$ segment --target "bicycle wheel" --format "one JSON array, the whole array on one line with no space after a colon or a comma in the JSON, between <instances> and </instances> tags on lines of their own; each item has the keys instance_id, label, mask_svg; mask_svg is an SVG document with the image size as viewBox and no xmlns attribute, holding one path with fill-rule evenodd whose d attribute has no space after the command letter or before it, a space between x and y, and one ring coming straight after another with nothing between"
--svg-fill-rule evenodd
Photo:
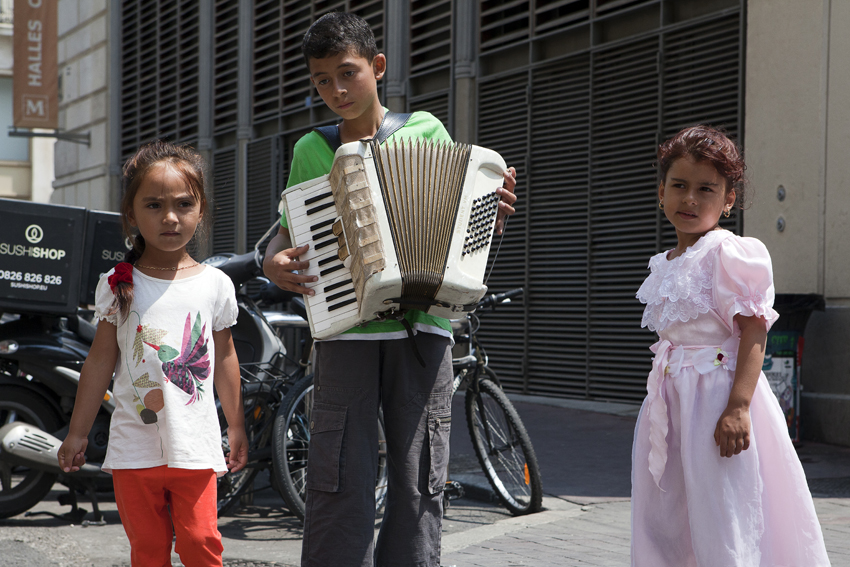
<instances>
[{"instance_id":1,"label":"bicycle wheel","mask_svg":"<svg viewBox=\"0 0 850 567\"><path fill-rule=\"evenodd\" d=\"M301 379L288 391L281 404L275 419L273 437L273 473L282 496L291 512L303 522L305 511L307 466L310 438L309 424L312 407L313 377L309 375ZM379 415L378 430L379 434L378 471L376 479L376 509L380 509L385 500L387 488L387 464L386 441L382 419Z\"/></svg>"},{"instance_id":2,"label":"bicycle wheel","mask_svg":"<svg viewBox=\"0 0 850 567\"><path fill-rule=\"evenodd\" d=\"M272 431L270 425L274 410L272 386L266 382L243 384L242 390L244 413L245 429L248 440L248 456L269 445ZM250 462L247 466L235 473L228 472L217 480L217 509L219 517L227 515L237 507L241 499L250 489L259 469ZM222 449L225 454L231 452L227 434L228 426L219 402L217 402L221 436Z\"/></svg>"},{"instance_id":3,"label":"bicycle wheel","mask_svg":"<svg viewBox=\"0 0 850 567\"><path fill-rule=\"evenodd\" d=\"M289 510L303 522L305 509L307 464L310 436L309 428L313 387L312 374L303 378L287 391L275 418L273 429L273 444L272 451L274 476L281 495Z\"/></svg>"},{"instance_id":4,"label":"bicycle wheel","mask_svg":"<svg viewBox=\"0 0 850 567\"><path fill-rule=\"evenodd\" d=\"M484 472L501 503L514 515L522 515L540 511L542 504L542 483L535 453L525 428L515 409L502 390L487 377L478 380L478 392L472 385L468 387L465 400L467 422L475 451ZM495 372L485 367L486 374L496 380Z\"/></svg>"}]
</instances>

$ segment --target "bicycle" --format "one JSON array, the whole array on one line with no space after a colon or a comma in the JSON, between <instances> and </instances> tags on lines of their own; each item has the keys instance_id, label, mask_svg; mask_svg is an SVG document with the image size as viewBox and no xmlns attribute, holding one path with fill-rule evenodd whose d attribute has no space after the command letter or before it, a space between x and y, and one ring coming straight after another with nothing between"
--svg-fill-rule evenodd
<instances>
[{"instance_id":1,"label":"bicycle","mask_svg":"<svg viewBox=\"0 0 850 567\"><path fill-rule=\"evenodd\" d=\"M503 391L497 375L488 365L488 357L477 336L481 324L475 311L453 324L456 348L463 350L463 355L453 359L454 380L453 394L466 384L465 406L467 423L475 452L483 471L500 502L515 516L539 512L542 506L542 483L538 462L528 434L515 408ZM523 289L519 288L506 292L487 296L476 306L476 311L491 309L523 293ZM457 489L450 479L447 483L446 500L451 500L453 490L457 498Z\"/></svg>"},{"instance_id":2,"label":"bicycle","mask_svg":"<svg viewBox=\"0 0 850 567\"><path fill-rule=\"evenodd\" d=\"M473 313L456 322L455 342L469 354L453 359L454 382L453 393L466 383L466 406L467 422L475 451L483 470L501 503L515 516L541 511L542 503L542 483L535 453L522 421L502 389L496 373L489 368L487 356L476 335L480 325L477 315ZM283 495L290 509L303 521L307 471L306 467L310 438L309 428L313 386L312 375L307 375L288 391L275 420L273 447L274 470ZM386 441L382 421L379 415L379 470L376 482L376 508L380 509L386 496ZM522 288L488 296L478 304L477 310L492 308L524 292ZM292 310L306 317L300 297L291 302ZM447 488L451 489L453 482L448 480Z\"/></svg>"},{"instance_id":3,"label":"bicycle","mask_svg":"<svg viewBox=\"0 0 850 567\"><path fill-rule=\"evenodd\" d=\"M313 387L313 375L308 374L290 389L281 404L275 419L273 434L273 453L274 471L281 494L290 510L303 522L304 521L306 494L307 458L309 450ZM386 498L388 473L387 466L386 438L382 416L379 412L378 419L378 467L375 494L376 510L380 510ZM302 298L294 298L290 303L290 308L306 320L307 315Z\"/></svg>"},{"instance_id":4,"label":"bicycle","mask_svg":"<svg viewBox=\"0 0 850 567\"><path fill-rule=\"evenodd\" d=\"M208 258L203 262L223 269L234 282L240 307L240 316L234 329L244 331L243 343L251 345L246 357L261 361L240 364L245 426L248 442L248 466L236 473L227 473L218 479L218 515L225 515L241 503L249 504L253 494L268 487L254 488L252 483L260 470L269 469L272 487L278 492L291 512L303 521L306 471L306 453L309 442L309 418L312 402L312 383L311 366L312 340L308 334L301 344L299 357L294 359L287 355L285 345L287 332L296 331L308 328L307 315L302 298L283 291L262 276L262 253L259 246L279 227L275 222L254 246L253 251L243 255L221 254ZM380 509L387 486L386 451L379 448L379 468L376 483L376 507ZM227 424L217 400L223 452L228 453ZM289 306L289 313L260 308L287 302ZM256 293L249 293L245 284L257 280L264 283ZM273 451L277 429L279 438L287 440L281 452ZM379 439L385 448L383 424L379 416ZM278 413L285 420L281 426L276 426Z\"/></svg>"},{"instance_id":5,"label":"bicycle","mask_svg":"<svg viewBox=\"0 0 850 567\"><path fill-rule=\"evenodd\" d=\"M239 357L243 362L239 365L246 435L248 439L248 465L236 473L229 472L218 479L218 514L223 517L241 503L250 504L254 493L268 487L254 488L253 484L258 472L273 467L271 446L274 418L288 391L309 372L310 339L304 342L298 360L289 356L283 340L287 330L306 326L306 320L293 313L264 310L260 308L287 302L293 295L277 288L262 277L262 256L257 243L252 252L240 255L222 254L207 258L204 263L217 267L230 277L235 286L239 313L236 324L232 329L234 343ZM228 427L219 401L216 400L222 440L222 450L226 455L230 450L227 434ZM248 288L258 288L257 280L267 282L252 294ZM275 475L271 474L273 487L279 492L283 492L274 483ZM295 352L298 346L292 345L288 351Z\"/></svg>"}]
</instances>

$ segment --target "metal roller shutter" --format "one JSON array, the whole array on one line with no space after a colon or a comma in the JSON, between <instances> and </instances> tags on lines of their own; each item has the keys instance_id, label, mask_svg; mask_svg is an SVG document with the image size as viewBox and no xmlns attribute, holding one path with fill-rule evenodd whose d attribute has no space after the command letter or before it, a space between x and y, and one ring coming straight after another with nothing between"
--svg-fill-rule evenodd
<instances>
[{"instance_id":1,"label":"metal roller shutter","mask_svg":"<svg viewBox=\"0 0 850 567\"><path fill-rule=\"evenodd\" d=\"M214 10L214 36L213 99L213 122L215 135L235 131L237 124L238 59L238 29L239 2L232 0L216 0Z\"/></svg>"},{"instance_id":2,"label":"metal roller shutter","mask_svg":"<svg viewBox=\"0 0 850 567\"><path fill-rule=\"evenodd\" d=\"M518 183L516 192L525 202L510 219L508 227L499 247L499 236L494 237L489 271L496 249L500 248L495 267L487 283L489 290L499 292L521 286L528 290L529 283L527 234L528 210L528 135L524 129L506 126L507 121L522 124L528 118L528 73L521 73L502 77L497 81L480 85L478 145L494 149L500 153L508 165L516 168ZM488 349L492 366L506 386L516 390L524 389L525 372L525 358L530 320L528 314L529 297L527 293L522 299L502 306L494 313L481 314L482 325L480 335L482 342Z\"/></svg>"},{"instance_id":3,"label":"metal roller shutter","mask_svg":"<svg viewBox=\"0 0 850 567\"><path fill-rule=\"evenodd\" d=\"M349 11L362 17L372 26L379 52L383 47L384 13L384 0L354 0L316 3L308 0L257 0L254 5L253 98L253 116L255 121L261 121L281 115L286 115L302 111L314 104L323 104L310 83L301 48L304 34L315 20L330 11Z\"/></svg>"},{"instance_id":4,"label":"metal roller shutter","mask_svg":"<svg viewBox=\"0 0 850 567\"><path fill-rule=\"evenodd\" d=\"M656 252L655 174L651 165L654 158L658 112L658 37L653 37L593 52L591 63L590 209L588 219L589 247L588 396L609 399L627 398L640 399L643 395L649 360L647 346L653 342L651 333L640 330L642 307L633 296L646 276L647 259Z\"/></svg>"},{"instance_id":5,"label":"metal roller shutter","mask_svg":"<svg viewBox=\"0 0 850 567\"><path fill-rule=\"evenodd\" d=\"M221 253L236 252L237 230L236 167L237 150L235 146L215 151L213 157L212 179L213 191L213 212L212 253Z\"/></svg>"},{"instance_id":6,"label":"metal roller shutter","mask_svg":"<svg viewBox=\"0 0 850 567\"><path fill-rule=\"evenodd\" d=\"M280 194L278 169L280 164L280 158L278 150L279 137L271 137L249 143L247 147L247 221L246 225L247 235L246 243L249 251L278 217L277 210Z\"/></svg>"},{"instance_id":7,"label":"metal roller shutter","mask_svg":"<svg viewBox=\"0 0 850 567\"><path fill-rule=\"evenodd\" d=\"M687 125L702 122L722 126L733 136L740 136L741 125L743 29L740 5L686 18L687 9L662 15L659 1L598 3L594 14L579 2L518 2L482 0L480 50L488 62L505 57L518 71L483 76L479 83L479 144L500 151L510 166L520 164L528 155L528 171L519 171L519 212L513 217L489 285L495 292L521 284L527 288L523 305L512 305L486 317L481 334L494 368L504 377L507 389L535 394L637 402L644 396L654 334L640 328L642 306L633 296L646 274L649 256L676 245L675 232L657 208L656 173L652 166L658 142ZM629 19L639 10L657 10L657 23L631 36L610 23L619 12ZM546 60L544 48L587 42L587 47ZM736 214L720 224L740 232L742 219ZM509 52L530 54L527 63L509 56ZM499 69L487 62L483 69Z\"/></svg>"},{"instance_id":8,"label":"metal roller shutter","mask_svg":"<svg viewBox=\"0 0 850 567\"><path fill-rule=\"evenodd\" d=\"M528 392L538 394L563 393L578 396L586 395L587 371L587 333L588 319L587 288L588 241L587 220L589 202L588 181L589 146L587 142L590 104L590 86L587 71L589 62L586 54L561 63L541 67L532 72L533 104L529 177L527 185L534 189L527 206L532 217L530 231L533 244L529 252L529 292Z\"/></svg>"},{"instance_id":9,"label":"metal roller shutter","mask_svg":"<svg viewBox=\"0 0 850 567\"><path fill-rule=\"evenodd\" d=\"M124 0L122 4L122 22L121 137L120 141L122 160L132 155L141 143L159 138L182 142L194 142L197 138L198 117L199 19L197 2L190 0L162 0L156 1Z\"/></svg>"},{"instance_id":10,"label":"metal roller shutter","mask_svg":"<svg viewBox=\"0 0 850 567\"><path fill-rule=\"evenodd\" d=\"M281 48L284 43L283 32L283 18L284 4L279 0L257 0L254 5L253 64L253 115L255 122L270 116L276 116L280 109L281 101L280 83L284 72L284 53Z\"/></svg>"},{"instance_id":11,"label":"metal roller shutter","mask_svg":"<svg viewBox=\"0 0 850 567\"><path fill-rule=\"evenodd\" d=\"M741 54L743 50L741 44L743 35L741 14L736 12L712 21L682 26L663 35L662 120L662 138L666 138L676 133L683 125L704 123L722 127L743 146L741 137L743 124L741 91L743 87ZM721 227L743 234L743 220L739 210L734 210L729 219L721 218ZM669 223L664 223L663 250L675 246L675 233Z\"/></svg>"},{"instance_id":12,"label":"metal roller shutter","mask_svg":"<svg viewBox=\"0 0 850 567\"><path fill-rule=\"evenodd\" d=\"M409 62L410 76L409 80L410 92L408 99L408 110L412 112L422 110L430 112L442 122L452 134L451 92L453 0L416 0L411 2L410 11L410 55Z\"/></svg>"}]
</instances>

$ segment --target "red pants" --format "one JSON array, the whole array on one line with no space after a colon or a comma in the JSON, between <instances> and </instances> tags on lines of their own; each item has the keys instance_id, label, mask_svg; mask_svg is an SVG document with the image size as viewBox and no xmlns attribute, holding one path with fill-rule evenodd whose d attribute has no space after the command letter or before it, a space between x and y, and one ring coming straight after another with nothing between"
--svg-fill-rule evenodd
<instances>
[{"instance_id":1,"label":"red pants","mask_svg":"<svg viewBox=\"0 0 850 567\"><path fill-rule=\"evenodd\" d=\"M122 469L113 471L113 481L117 506L126 533L131 543L131 563L133 567L171 567L171 552L173 535L177 535L175 549L185 567L222 567L222 551L221 536L217 528L217 489L216 474L211 470L191 470L161 466L147 469Z\"/></svg>"}]
</instances>

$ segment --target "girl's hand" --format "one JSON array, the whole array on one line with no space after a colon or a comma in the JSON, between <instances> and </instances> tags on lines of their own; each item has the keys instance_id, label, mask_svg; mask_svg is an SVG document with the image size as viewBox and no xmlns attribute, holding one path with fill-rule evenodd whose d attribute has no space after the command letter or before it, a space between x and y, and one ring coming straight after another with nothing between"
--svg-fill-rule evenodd
<instances>
[{"instance_id":1,"label":"girl's hand","mask_svg":"<svg viewBox=\"0 0 850 567\"><path fill-rule=\"evenodd\" d=\"M513 206L517 202L517 197L514 193L516 182L516 171L514 167L510 167L507 171L503 173L504 179L503 187L496 189L501 198L498 211L496 223L496 233L501 235L504 229L505 218L510 215L514 214L515 210Z\"/></svg>"},{"instance_id":2,"label":"girl's hand","mask_svg":"<svg viewBox=\"0 0 850 567\"><path fill-rule=\"evenodd\" d=\"M714 435L715 441L720 450L720 457L732 457L749 448L750 440L750 429L751 425L749 408L741 406L727 406L717 423Z\"/></svg>"},{"instance_id":3,"label":"girl's hand","mask_svg":"<svg viewBox=\"0 0 850 567\"><path fill-rule=\"evenodd\" d=\"M228 471L234 473L242 469L247 465L248 449L248 441L244 429L228 427L228 440L231 450L226 456Z\"/></svg>"},{"instance_id":4,"label":"girl's hand","mask_svg":"<svg viewBox=\"0 0 850 567\"><path fill-rule=\"evenodd\" d=\"M60 468L66 473L79 471L81 467L85 464L85 452L88 440L87 437L72 436L70 433L60 447L58 453L58 459Z\"/></svg>"}]
</instances>

